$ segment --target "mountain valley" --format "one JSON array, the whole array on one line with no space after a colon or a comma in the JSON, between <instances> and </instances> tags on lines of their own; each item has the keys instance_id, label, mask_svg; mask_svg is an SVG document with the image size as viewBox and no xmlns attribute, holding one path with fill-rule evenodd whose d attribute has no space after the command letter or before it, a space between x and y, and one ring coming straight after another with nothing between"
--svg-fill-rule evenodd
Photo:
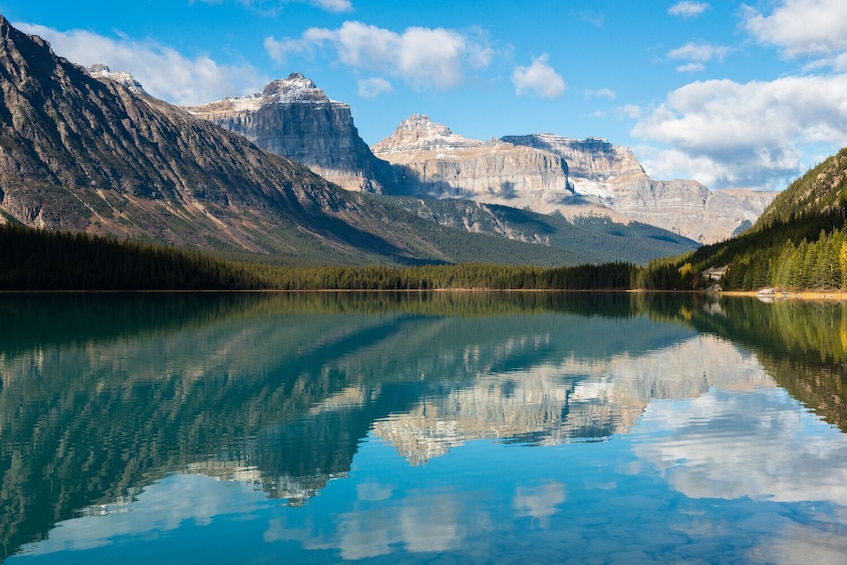
<instances>
[{"instance_id":1,"label":"mountain valley","mask_svg":"<svg viewBox=\"0 0 847 565\"><path fill-rule=\"evenodd\" d=\"M0 90L4 102L0 110L0 221L52 230L67 230L154 242L285 264L396 264L486 262L510 264L569 265L615 261L645 262L653 258L694 249L696 243L663 230L598 221L581 224L539 217L517 208L485 208L486 221L466 217L468 201L458 198L440 201L440 214L428 214L394 197L416 193L397 168L376 157L358 136L347 105L331 101L301 74L270 84L262 95L210 106L233 132L200 117L197 108L187 110L150 97L132 76L99 65L86 70L54 54L45 40L19 32L3 18L0 22ZM544 151L501 143L521 157L502 161L503 174L523 165L521 189L533 186L554 192L567 185L566 165L561 158ZM299 158L338 183L329 182L295 161L258 149L251 138L283 153L300 146ZM232 114L233 108L269 108L283 114ZM262 124L266 137L243 136ZM542 175L531 170L538 163L545 165Z\"/></svg>"},{"instance_id":2,"label":"mountain valley","mask_svg":"<svg viewBox=\"0 0 847 565\"><path fill-rule=\"evenodd\" d=\"M412 115L401 123L393 134L369 148L359 136L348 105L331 99L300 72L268 84L263 92L185 108L192 114L243 135L263 149L293 159L348 190L411 196L426 199L462 199L547 214L556 213L570 220L579 217L606 217L624 227L632 221L651 225L701 243L713 243L751 226L775 193L745 190L711 191L696 181L659 181L649 178L629 147L616 146L601 138L575 139L549 134L510 136L483 141L463 137L423 115Z\"/></svg>"}]
</instances>

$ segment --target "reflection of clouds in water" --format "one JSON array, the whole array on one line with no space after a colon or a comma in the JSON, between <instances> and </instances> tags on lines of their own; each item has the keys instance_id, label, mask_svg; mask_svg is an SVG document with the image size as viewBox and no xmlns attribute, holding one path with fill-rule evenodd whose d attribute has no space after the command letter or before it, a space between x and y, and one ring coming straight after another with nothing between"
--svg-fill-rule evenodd
<instances>
[{"instance_id":1,"label":"reflection of clouds in water","mask_svg":"<svg viewBox=\"0 0 847 565\"><path fill-rule=\"evenodd\" d=\"M376 483L369 482L357 485L357 496L360 501L380 501L390 499L392 494L392 487Z\"/></svg>"},{"instance_id":2,"label":"reflection of clouds in water","mask_svg":"<svg viewBox=\"0 0 847 565\"><path fill-rule=\"evenodd\" d=\"M653 402L647 408L633 435L633 449L638 456L652 463L675 489L692 498L711 498L734 499L745 497L783 502L824 500L847 506L847 437L809 413L782 389L760 389L744 393L714 389L693 400L678 402Z\"/></svg>"},{"instance_id":3,"label":"reflection of clouds in water","mask_svg":"<svg viewBox=\"0 0 847 565\"><path fill-rule=\"evenodd\" d=\"M108 545L114 539L121 537L140 537L146 534L153 535L177 529L186 521L192 521L199 525L208 525L215 516L226 514L247 514L266 498L264 493L255 491L251 485L224 482L200 475L174 475L147 487L137 496L136 500L127 505L113 504L90 508L89 515L64 521L51 530L49 538L24 547L22 553L28 555L38 555L67 550L85 550Z\"/></svg>"},{"instance_id":4,"label":"reflection of clouds in water","mask_svg":"<svg viewBox=\"0 0 847 565\"><path fill-rule=\"evenodd\" d=\"M564 485L559 482L551 482L535 487L517 487L513 503L517 517L531 517L539 521L539 525L543 528L549 527L549 518L559 511L558 506L566 500Z\"/></svg>"},{"instance_id":5,"label":"reflection of clouds in water","mask_svg":"<svg viewBox=\"0 0 847 565\"><path fill-rule=\"evenodd\" d=\"M459 499L451 495L440 495L429 497L425 493L405 500L400 516L402 538L408 550L414 552L445 551L459 547L463 532L459 520L462 509L458 504Z\"/></svg>"},{"instance_id":6,"label":"reflection of clouds in water","mask_svg":"<svg viewBox=\"0 0 847 565\"><path fill-rule=\"evenodd\" d=\"M785 564L807 563L818 565L840 565L844 563L847 552L847 537L796 523L788 518L770 513L761 513L739 524L739 529L747 531L756 536L764 535L762 542L749 553L750 562Z\"/></svg>"},{"instance_id":7,"label":"reflection of clouds in water","mask_svg":"<svg viewBox=\"0 0 847 565\"><path fill-rule=\"evenodd\" d=\"M283 540L300 541L305 549L340 549L342 558L348 561L390 554L392 545L402 544L408 552L416 553L449 551L458 548L468 531L479 528L478 524L485 520L484 516L470 515L465 511L460 497L450 494L429 495L416 493L396 501L395 505L374 509L359 509L339 515L335 532L325 536L318 536L308 529L288 526L282 519L273 519L263 538L268 542ZM374 493L373 485L366 490Z\"/></svg>"}]
</instances>

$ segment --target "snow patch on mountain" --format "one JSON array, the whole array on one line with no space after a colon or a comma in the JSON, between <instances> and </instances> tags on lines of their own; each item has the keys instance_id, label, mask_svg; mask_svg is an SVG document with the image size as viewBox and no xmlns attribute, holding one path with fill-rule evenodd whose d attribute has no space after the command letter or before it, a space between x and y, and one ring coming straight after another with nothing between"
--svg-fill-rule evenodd
<instances>
[{"instance_id":1,"label":"snow patch on mountain","mask_svg":"<svg viewBox=\"0 0 847 565\"><path fill-rule=\"evenodd\" d=\"M113 71L106 65L100 64L96 64L86 68L86 70L93 78L110 80L119 84L131 91L135 93L147 95L143 87L131 74L120 71Z\"/></svg>"}]
</instances>

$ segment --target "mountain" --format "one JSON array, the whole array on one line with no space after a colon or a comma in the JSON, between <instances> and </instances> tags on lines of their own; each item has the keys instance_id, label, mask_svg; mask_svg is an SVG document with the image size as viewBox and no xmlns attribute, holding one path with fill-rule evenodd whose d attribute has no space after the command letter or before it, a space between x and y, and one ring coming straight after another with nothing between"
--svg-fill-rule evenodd
<instances>
[{"instance_id":1,"label":"mountain","mask_svg":"<svg viewBox=\"0 0 847 565\"><path fill-rule=\"evenodd\" d=\"M441 225L465 230L469 232L501 236L513 240L565 248L588 256L599 262L611 262L620 261L645 264L654 259L684 254L698 248L697 242L650 225L636 222L625 224L617 223L604 216L587 215L568 220L560 214L543 214L525 210L470 200L448 199L425 199L410 197L391 196L390 203Z\"/></svg>"},{"instance_id":2,"label":"mountain","mask_svg":"<svg viewBox=\"0 0 847 565\"><path fill-rule=\"evenodd\" d=\"M654 274L655 287L679 286L672 274L680 269L709 276L708 285L716 282L725 290L757 290L770 287L769 296L779 294L779 289L798 291L813 290L826 292L847 290L847 156L845 148L796 180L773 200L749 231L719 243L706 246L680 260L650 267L646 271Z\"/></svg>"},{"instance_id":3,"label":"mountain","mask_svg":"<svg viewBox=\"0 0 847 565\"><path fill-rule=\"evenodd\" d=\"M574 197L568 181L568 167L563 159L549 152L519 146L499 140L480 141L469 139L453 133L445 126L433 123L427 116L414 115L400 124L393 135L372 147L375 155L388 161L400 169L407 180L406 191L411 194L433 198L460 198L527 209L545 213L555 211L556 204Z\"/></svg>"},{"instance_id":4,"label":"mountain","mask_svg":"<svg viewBox=\"0 0 847 565\"><path fill-rule=\"evenodd\" d=\"M46 40L20 32L0 17L0 220L38 227L111 235L233 253L261 253L280 263L400 263L481 261L562 265L586 262L589 258L564 249L520 243L446 228L363 194L344 191L294 161L262 151L243 137L143 93L134 83L101 67L88 71L54 55Z\"/></svg>"},{"instance_id":5,"label":"mountain","mask_svg":"<svg viewBox=\"0 0 847 565\"><path fill-rule=\"evenodd\" d=\"M799 216L804 217L824 215L843 209L847 200L847 147L835 155L829 158L800 178L796 180L783 191L778 194L772 203L764 212L756 223L756 229L761 230L779 223L786 223Z\"/></svg>"},{"instance_id":6,"label":"mountain","mask_svg":"<svg viewBox=\"0 0 847 565\"><path fill-rule=\"evenodd\" d=\"M402 122L391 136L370 147L376 156L386 160L399 169L406 182L404 189L406 194L430 198L460 198L530 210L542 213L561 211L568 203L576 201L568 176L568 166L564 159L548 151L517 145L497 139L482 141L466 138L453 132L446 126L432 122L426 115L413 115Z\"/></svg>"},{"instance_id":7,"label":"mountain","mask_svg":"<svg viewBox=\"0 0 847 565\"><path fill-rule=\"evenodd\" d=\"M349 105L329 99L311 80L298 73L292 73L288 78L273 81L264 88L263 92L244 97L230 98L184 109L191 113L244 136L264 150L287 157L308 167L314 172L346 189L382 193L385 185L392 182L393 174L389 164L376 158L359 135L353 121Z\"/></svg>"},{"instance_id":8,"label":"mountain","mask_svg":"<svg viewBox=\"0 0 847 565\"><path fill-rule=\"evenodd\" d=\"M774 192L739 189L712 191L694 180L652 180L645 172L630 148L613 145L605 139L591 138L580 140L548 134L536 134L521 136L505 136L503 141L548 151L561 156L569 165L571 181L576 194L600 203L633 220L654 225L704 243L712 243L725 239L750 227L775 196Z\"/></svg>"},{"instance_id":9,"label":"mountain","mask_svg":"<svg viewBox=\"0 0 847 565\"><path fill-rule=\"evenodd\" d=\"M359 136L348 105L331 99L309 79L295 72L286 79L272 81L261 93L184 108L192 114L243 135L263 149L293 159L348 190L380 193L395 196L415 196L428 202L410 206L409 202L384 200L386 205L395 204L445 226L522 241L579 249L594 261L619 260L642 263L664 255L675 255L696 248L696 243L678 235L656 229L646 240L642 227L629 228L627 217L618 215L614 238L608 239L608 227L604 225L594 234L587 233L586 226L576 227L558 219L543 221L547 226L537 232L531 232L528 226L539 226L534 213L551 213L559 211L563 200L572 200L574 195L568 177L568 165L562 157L550 152L495 140L484 142L463 138L423 116L414 116L399 127L384 159L377 157ZM486 229L487 221L478 222L479 208L462 203L461 199L521 209L513 212L504 209L490 229ZM405 156L419 155L423 149L432 153L422 175L404 163ZM582 216L594 209L597 216L614 215L608 208L583 201L577 212ZM433 199L444 199L447 204L431 204ZM436 208L442 213L428 214L426 210ZM550 223L559 237L551 235Z\"/></svg>"},{"instance_id":10,"label":"mountain","mask_svg":"<svg viewBox=\"0 0 847 565\"><path fill-rule=\"evenodd\" d=\"M606 216L618 223L639 222L655 226L702 243L708 243L723 239L752 225L774 194L769 192L737 191L712 192L696 181L657 181L649 178L629 148L617 147L605 140L594 138L578 140L547 134L512 136L486 141L471 140L453 133L445 126L431 122L426 116L415 115L402 122L393 134L372 147L374 154L403 169L413 193L437 198L460 197L547 213L557 212L570 219L582 216ZM515 181L522 176L528 177L526 182Z\"/></svg>"}]
</instances>

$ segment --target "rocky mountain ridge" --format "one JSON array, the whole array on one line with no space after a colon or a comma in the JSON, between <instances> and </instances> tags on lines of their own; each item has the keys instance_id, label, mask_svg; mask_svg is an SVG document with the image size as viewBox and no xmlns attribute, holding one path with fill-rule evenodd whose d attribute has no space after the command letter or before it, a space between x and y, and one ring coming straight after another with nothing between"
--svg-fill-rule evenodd
<instances>
[{"instance_id":1,"label":"rocky mountain ridge","mask_svg":"<svg viewBox=\"0 0 847 565\"><path fill-rule=\"evenodd\" d=\"M542 213L558 213L569 219L582 216L607 216L618 223L634 221L650 224L702 243L709 243L724 239L752 225L773 197L775 193L738 190L714 192L694 180L653 180L647 175L630 148L617 146L599 137L580 140L549 134L510 136L484 142L469 139L453 133L446 126L434 123L425 116L415 115L402 122L393 134L372 147L375 155L401 168L406 178L411 179L407 188L412 194L434 198L463 198L533 210ZM522 155L520 147L535 150L534 159L503 159L502 154ZM542 178L542 182L528 182L534 178ZM557 175L559 170L564 172L564 179ZM523 176L527 181L515 181Z\"/></svg>"},{"instance_id":2,"label":"rocky mountain ridge","mask_svg":"<svg viewBox=\"0 0 847 565\"><path fill-rule=\"evenodd\" d=\"M568 167L563 159L549 152L519 146L496 139L485 141L472 140L453 133L445 126L434 123L424 115L414 115L400 124L392 136L372 147L374 154L398 168L406 182L403 188L406 193L429 198L457 198L529 209L546 213L554 210L546 203L559 202L572 196L568 180Z\"/></svg>"},{"instance_id":3,"label":"rocky mountain ridge","mask_svg":"<svg viewBox=\"0 0 847 565\"><path fill-rule=\"evenodd\" d=\"M292 160L263 151L243 137L144 93L130 77L99 67L89 71L55 55L44 39L22 33L0 15L0 221L48 229L78 231L237 254L261 254L280 264L354 264L488 261L493 263L572 264L593 260L589 257L561 248L529 244L447 228L364 193L345 191ZM311 97L309 88L298 88L298 100Z\"/></svg>"},{"instance_id":4,"label":"rocky mountain ridge","mask_svg":"<svg viewBox=\"0 0 847 565\"><path fill-rule=\"evenodd\" d=\"M299 73L293 73L286 79L276 80L268 84L261 93L222 100L185 108L192 115L208 120L226 129L242 135L262 149L297 161L328 180L348 190L382 193L386 184L392 183L393 174L389 165L375 158L366 144L359 136L348 104L332 100L309 79Z\"/></svg>"},{"instance_id":5,"label":"rocky mountain ridge","mask_svg":"<svg viewBox=\"0 0 847 565\"><path fill-rule=\"evenodd\" d=\"M650 224L685 236L705 244L725 239L752 225L777 194L772 192L737 189L712 191L697 181L689 180L654 180L647 175L630 148L613 145L606 140L597 138L579 140L548 134L536 134L524 136L509 136L502 138L512 143L543 149L561 156L569 163L571 180L576 194L606 206L633 220Z\"/></svg>"},{"instance_id":6,"label":"rocky mountain ridge","mask_svg":"<svg viewBox=\"0 0 847 565\"><path fill-rule=\"evenodd\" d=\"M560 155L568 164L570 175L575 178L597 181L609 181L617 178L645 174L644 170L629 147L617 146L602 138L588 138L583 140L564 137L549 133L537 133L539 134L501 137L503 141L517 145L532 147Z\"/></svg>"},{"instance_id":7,"label":"rocky mountain ridge","mask_svg":"<svg viewBox=\"0 0 847 565\"><path fill-rule=\"evenodd\" d=\"M461 199L531 210L543 214L558 213L569 219L582 216L605 217L622 224L634 221L650 224L702 243L717 241L751 225L774 195L749 191L713 192L692 180L657 181L649 178L630 148L617 146L602 138L572 139L550 133L502 137L483 141L466 138L422 115L412 115L400 124L392 135L369 148L359 136L348 105L328 98L313 82L300 73L273 82L262 93L185 108L190 112L246 137L264 149L291 158L346 189L433 199Z\"/></svg>"}]
</instances>

